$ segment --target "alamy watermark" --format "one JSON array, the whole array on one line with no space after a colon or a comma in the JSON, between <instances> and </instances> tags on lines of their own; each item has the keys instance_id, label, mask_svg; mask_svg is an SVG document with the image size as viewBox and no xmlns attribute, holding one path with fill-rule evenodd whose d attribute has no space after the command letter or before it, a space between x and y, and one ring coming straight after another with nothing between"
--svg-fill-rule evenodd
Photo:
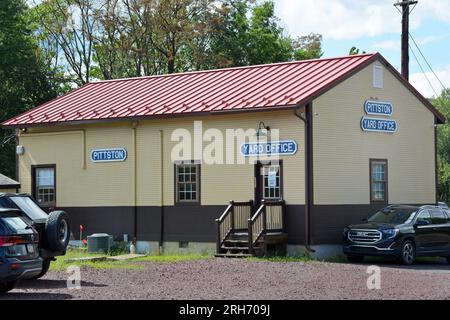
<instances>
[{"instance_id":1,"label":"alamy watermark","mask_svg":"<svg viewBox=\"0 0 450 320\"><path fill-rule=\"evenodd\" d=\"M171 162L195 160L207 165L222 164L245 164L250 162L247 157L243 154L243 147L255 149L253 154L257 155L261 155L261 162L278 160L281 152L280 147L285 148L283 144L277 143L280 139L280 133L279 129L261 129L247 128L249 129L238 128L221 130L216 128L210 128L203 130L203 121L194 121L193 126L193 131L183 128L175 129L171 134L171 141L176 142L171 151Z\"/></svg>"}]
</instances>

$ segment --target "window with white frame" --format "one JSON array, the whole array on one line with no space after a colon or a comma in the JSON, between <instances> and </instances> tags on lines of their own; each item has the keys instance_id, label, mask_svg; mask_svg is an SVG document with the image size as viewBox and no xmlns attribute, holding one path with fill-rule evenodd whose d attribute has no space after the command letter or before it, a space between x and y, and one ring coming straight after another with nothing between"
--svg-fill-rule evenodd
<instances>
[{"instance_id":1,"label":"window with white frame","mask_svg":"<svg viewBox=\"0 0 450 320\"><path fill-rule=\"evenodd\" d=\"M34 196L40 205L44 207L54 207L56 203L55 177L55 166L40 166L34 168Z\"/></svg>"},{"instance_id":2,"label":"window with white frame","mask_svg":"<svg viewBox=\"0 0 450 320\"><path fill-rule=\"evenodd\" d=\"M263 186L262 184L263 190L263 199L281 199L282 195L281 194L281 169L280 165L265 165L261 167L262 173L261 171Z\"/></svg>"},{"instance_id":3,"label":"window with white frame","mask_svg":"<svg viewBox=\"0 0 450 320\"><path fill-rule=\"evenodd\" d=\"M371 187L371 202L387 202L387 187L388 183L387 164L387 160L370 160L370 167L371 175L370 179Z\"/></svg>"},{"instance_id":4,"label":"window with white frame","mask_svg":"<svg viewBox=\"0 0 450 320\"><path fill-rule=\"evenodd\" d=\"M199 202L200 194L200 165L192 162L193 163L181 163L175 165L176 200L180 203Z\"/></svg>"}]
</instances>

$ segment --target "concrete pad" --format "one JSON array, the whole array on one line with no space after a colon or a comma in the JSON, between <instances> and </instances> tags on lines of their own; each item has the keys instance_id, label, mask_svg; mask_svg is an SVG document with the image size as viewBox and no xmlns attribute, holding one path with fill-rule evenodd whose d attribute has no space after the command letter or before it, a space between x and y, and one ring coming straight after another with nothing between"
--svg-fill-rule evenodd
<instances>
[{"instance_id":1,"label":"concrete pad","mask_svg":"<svg viewBox=\"0 0 450 320\"><path fill-rule=\"evenodd\" d=\"M107 257L108 260L119 261L123 261L132 259L146 256L142 254L127 254L123 255L113 256Z\"/></svg>"},{"instance_id":2,"label":"concrete pad","mask_svg":"<svg viewBox=\"0 0 450 320\"><path fill-rule=\"evenodd\" d=\"M99 261L103 261L107 260L107 257L105 256L101 256L97 257L87 257L73 258L67 259L64 261L69 262L90 262L88 261L94 262Z\"/></svg>"}]
</instances>

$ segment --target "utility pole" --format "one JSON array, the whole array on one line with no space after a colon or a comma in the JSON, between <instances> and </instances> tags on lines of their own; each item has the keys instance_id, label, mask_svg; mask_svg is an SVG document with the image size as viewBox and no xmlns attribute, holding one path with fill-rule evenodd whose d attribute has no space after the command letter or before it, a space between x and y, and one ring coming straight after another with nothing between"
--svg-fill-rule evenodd
<instances>
[{"instance_id":1,"label":"utility pole","mask_svg":"<svg viewBox=\"0 0 450 320\"><path fill-rule=\"evenodd\" d=\"M393 5L397 7L402 7L402 24L401 47L401 73L404 78L409 81L409 24L410 6L419 3L415 0L404 0L402 1L398 1Z\"/></svg>"}]
</instances>

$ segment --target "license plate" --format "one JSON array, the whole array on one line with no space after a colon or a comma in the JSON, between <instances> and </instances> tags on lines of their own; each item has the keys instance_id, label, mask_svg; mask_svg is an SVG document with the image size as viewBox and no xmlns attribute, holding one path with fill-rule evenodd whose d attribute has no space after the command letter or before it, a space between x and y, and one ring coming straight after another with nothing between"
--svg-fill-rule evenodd
<instances>
[{"instance_id":1,"label":"license plate","mask_svg":"<svg viewBox=\"0 0 450 320\"><path fill-rule=\"evenodd\" d=\"M32 254L33 252L34 254L35 250L34 244L27 244L27 249L28 253Z\"/></svg>"}]
</instances>

